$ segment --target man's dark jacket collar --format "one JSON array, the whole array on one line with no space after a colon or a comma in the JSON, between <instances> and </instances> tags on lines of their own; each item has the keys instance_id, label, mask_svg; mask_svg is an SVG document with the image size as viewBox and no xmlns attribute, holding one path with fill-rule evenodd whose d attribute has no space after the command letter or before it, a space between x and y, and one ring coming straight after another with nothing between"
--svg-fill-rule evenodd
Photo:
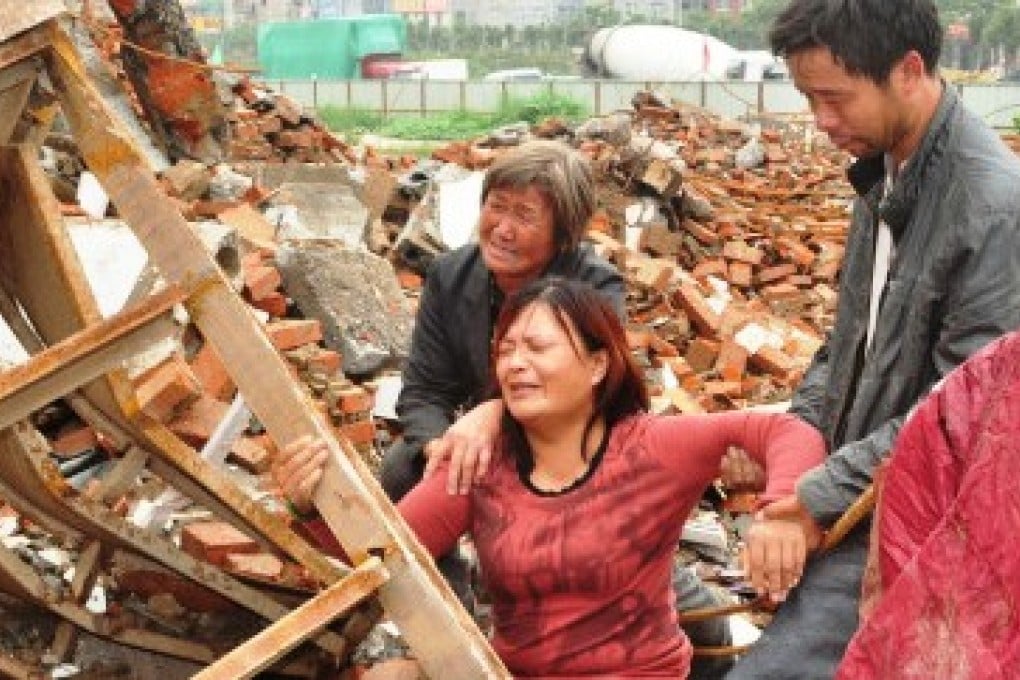
<instances>
[{"instance_id":1,"label":"man's dark jacket collar","mask_svg":"<svg viewBox=\"0 0 1020 680\"><path fill-rule=\"evenodd\" d=\"M856 192L878 211L879 216L889 227L897 241L909 221L928 170L936 164L941 157L949 140L950 124L959 102L955 89L949 84L943 83L943 92L939 104L922 141L895 182L888 196L883 198L881 184L886 174L884 153L855 161L848 170L848 178Z\"/></svg>"}]
</instances>

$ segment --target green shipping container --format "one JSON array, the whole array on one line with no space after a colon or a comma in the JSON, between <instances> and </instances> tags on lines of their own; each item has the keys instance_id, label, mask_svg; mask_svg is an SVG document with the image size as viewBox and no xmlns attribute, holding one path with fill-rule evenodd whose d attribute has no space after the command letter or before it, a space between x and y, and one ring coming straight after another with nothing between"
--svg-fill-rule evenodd
<instances>
[{"instance_id":1,"label":"green shipping container","mask_svg":"<svg viewBox=\"0 0 1020 680\"><path fill-rule=\"evenodd\" d=\"M257 48L262 77L269 79L352 79L360 77L360 61L367 56L383 54L400 55L405 51L407 39L407 21L400 15L380 14L344 18L289 22L270 22L259 25Z\"/></svg>"}]
</instances>

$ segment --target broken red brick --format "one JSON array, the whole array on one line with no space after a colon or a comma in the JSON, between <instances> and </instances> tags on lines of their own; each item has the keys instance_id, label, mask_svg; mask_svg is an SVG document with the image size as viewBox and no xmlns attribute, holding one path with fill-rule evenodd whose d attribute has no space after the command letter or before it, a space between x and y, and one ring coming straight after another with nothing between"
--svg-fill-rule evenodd
<instances>
[{"instance_id":1,"label":"broken red brick","mask_svg":"<svg viewBox=\"0 0 1020 680\"><path fill-rule=\"evenodd\" d=\"M163 362L143 373L134 380L135 392L141 410L154 419L163 422L170 418L176 408L183 406L200 395L201 385L189 366L179 354L174 353Z\"/></svg>"},{"instance_id":2,"label":"broken red brick","mask_svg":"<svg viewBox=\"0 0 1020 680\"><path fill-rule=\"evenodd\" d=\"M293 349L308 344L314 344L320 342L323 337L321 323L315 319L282 319L269 322L265 327L268 336L273 345L280 350Z\"/></svg>"},{"instance_id":3,"label":"broken red brick","mask_svg":"<svg viewBox=\"0 0 1020 680\"><path fill-rule=\"evenodd\" d=\"M51 441L52 452L59 457L63 458L72 457L85 451L96 448L100 443L94 430L88 426L77 426L60 433L56 438Z\"/></svg>"},{"instance_id":4,"label":"broken red brick","mask_svg":"<svg viewBox=\"0 0 1020 680\"><path fill-rule=\"evenodd\" d=\"M203 447L225 416L229 406L225 403L212 398L206 395L202 396L190 404L187 409L168 424L169 429L188 444L196 448Z\"/></svg>"},{"instance_id":5,"label":"broken red brick","mask_svg":"<svg viewBox=\"0 0 1020 680\"><path fill-rule=\"evenodd\" d=\"M241 553L231 553L226 556L224 565L227 570L236 574L265 581L279 581L283 573L283 562L276 556L266 553L249 554Z\"/></svg>"},{"instance_id":6,"label":"broken red brick","mask_svg":"<svg viewBox=\"0 0 1020 680\"><path fill-rule=\"evenodd\" d=\"M708 305L707 302L695 286L688 284L683 284L675 292L676 300L700 333L714 337L718 334L720 318Z\"/></svg>"},{"instance_id":7,"label":"broken red brick","mask_svg":"<svg viewBox=\"0 0 1020 680\"><path fill-rule=\"evenodd\" d=\"M220 521L191 522L184 527L181 533L181 549L195 558L217 566L226 566L229 554L254 554L261 551L257 542L228 523Z\"/></svg>"},{"instance_id":8,"label":"broken red brick","mask_svg":"<svg viewBox=\"0 0 1020 680\"><path fill-rule=\"evenodd\" d=\"M276 267L262 265L246 267L242 269L245 291L249 300L253 302L259 301L276 292L282 282L282 276Z\"/></svg>"},{"instance_id":9,"label":"broken red brick","mask_svg":"<svg viewBox=\"0 0 1020 680\"><path fill-rule=\"evenodd\" d=\"M282 292L273 292L252 303L254 307L265 312L274 318L280 318L286 316L289 302L287 297Z\"/></svg>"},{"instance_id":10,"label":"broken red brick","mask_svg":"<svg viewBox=\"0 0 1020 680\"><path fill-rule=\"evenodd\" d=\"M202 386L205 395L221 401L228 401L233 398L236 388L233 380L227 371L222 361L212 345L207 341L199 350L191 361L191 369Z\"/></svg>"},{"instance_id":11,"label":"broken red brick","mask_svg":"<svg viewBox=\"0 0 1020 680\"><path fill-rule=\"evenodd\" d=\"M718 342L705 338L697 337L689 344L687 353L685 357L687 362L694 371L700 373L712 369L719 354L720 346Z\"/></svg>"}]
</instances>

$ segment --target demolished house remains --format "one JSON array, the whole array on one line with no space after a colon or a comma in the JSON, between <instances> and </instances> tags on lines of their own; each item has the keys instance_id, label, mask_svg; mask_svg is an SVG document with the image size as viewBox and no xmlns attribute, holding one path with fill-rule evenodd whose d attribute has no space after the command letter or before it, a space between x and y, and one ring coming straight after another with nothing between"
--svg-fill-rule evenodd
<instances>
[{"instance_id":1,"label":"demolished house remains","mask_svg":"<svg viewBox=\"0 0 1020 680\"><path fill-rule=\"evenodd\" d=\"M408 652L435 678L509 677L474 621L466 614L377 485L372 473L391 434L393 398L409 343L415 301L430 258L471 238L481 172L505 149L531 137L563 139L589 155L598 176L600 209L589 227L589 240L627 276L629 345L646 372L658 411L690 413L775 404L788 397L832 321L851 190L844 179L845 156L814 136L807 120L727 121L651 92L636 93L632 109L572 126L555 119L441 147L426 161L348 145L289 100L246 78L208 69L167 4L111 0L112 15L89 4L70 15L62 1L26 3L0 0L0 169L3 209L0 309L14 341L0 383L0 613L0 649L0 673L22 678L93 673L90 677L249 677L265 669L290 677L331 677L368 657ZM263 475L276 445L307 433L326 438L335 452L315 503L357 567L330 561L291 528L288 511ZM739 579L728 573L731 538L714 518L690 521L685 542L707 578L740 591ZM401 640L380 640L380 618L396 625ZM745 511L754 501L731 493L724 508Z\"/></svg>"}]
</instances>

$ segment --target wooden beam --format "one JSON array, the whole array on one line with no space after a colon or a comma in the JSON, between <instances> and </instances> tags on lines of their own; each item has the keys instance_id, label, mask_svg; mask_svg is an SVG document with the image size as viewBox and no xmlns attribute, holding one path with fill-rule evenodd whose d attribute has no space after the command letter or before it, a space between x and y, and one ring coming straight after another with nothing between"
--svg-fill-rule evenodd
<instances>
[{"instance_id":1,"label":"wooden beam","mask_svg":"<svg viewBox=\"0 0 1020 680\"><path fill-rule=\"evenodd\" d=\"M202 290L190 299L188 307L193 322L223 358L227 369L247 401L277 443L286 444L305 434L326 440L332 452L315 500L316 506L353 560L360 563L371 554L381 554L392 578L379 590L379 598L430 676L452 680L511 677L469 615L465 611L349 442L339 442L288 372L286 366L247 307L231 287L176 208L165 197L133 142L120 130L87 79L70 40L54 26L50 74L63 101L63 108L86 161L167 280L192 282Z\"/></svg>"},{"instance_id":2,"label":"wooden beam","mask_svg":"<svg viewBox=\"0 0 1020 680\"><path fill-rule=\"evenodd\" d=\"M80 604L86 601L95 583L100 571L103 548L101 541L91 539L79 555L74 568L74 576L70 588L72 600Z\"/></svg>"},{"instance_id":3,"label":"wooden beam","mask_svg":"<svg viewBox=\"0 0 1020 680\"><path fill-rule=\"evenodd\" d=\"M33 86L41 66L41 62L36 57L19 63L4 70L0 70L0 111L4 112L0 120L0 145L8 144L24 112Z\"/></svg>"},{"instance_id":4,"label":"wooden beam","mask_svg":"<svg viewBox=\"0 0 1020 680\"><path fill-rule=\"evenodd\" d=\"M15 680L40 680L46 677L46 671L40 667L27 664L17 659L6 653L0 653L0 674Z\"/></svg>"},{"instance_id":5,"label":"wooden beam","mask_svg":"<svg viewBox=\"0 0 1020 680\"><path fill-rule=\"evenodd\" d=\"M56 627L53 640L48 651L49 656L61 663L65 663L71 659L73 652L78 640L78 628L72 624L66 621L60 621Z\"/></svg>"},{"instance_id":6,"label":"wooden beam","mask_svg":"<svg viewBox=\"0 0 1020 680\"><path fill-rule=\"evenodd\" d=\"M169 311L184 298L181 291L173 286L144 301L136 307L90 327L34 356L27 362L0 374L0 429L5 428L28 416L32 412L84 384L122 365L125 361L173 334L175 325Z\"/></svg>"},{"instance_id":7,"label":"wooden beam","mask_svg":"<svg viewBox=\"0 0 1020 680\"><path fill-rule=\"evenodd\" d=\"M6 68L43 51L50 46L49 28L48 24L36 29L27 31L18 36L0 43L0 69ZM9 37L7 15L1 14L6 17L0 32L0 36ZM19 2L23 6L29 3ZM3 0L4 4L10 0ZM0 13L4 8L0 7Z\"/></svg>"},{"instance_id":8,"label":"wooden beam","mask_svg":"<svg viewBox=\"0 0 1020 680\"><path fill-rule=\"evenodd\" d=\"M112 469L105 473L100 480L100 488L97 499L106 504L111 504L121 497L134 483L140 473L144 470L149 459L149 453L133 444L115 464Z\"/></svg>"},{"instance_id":9,"label":"wooden beam","mask_svg":"<svg viewBox=\"0 0 1020 680\"><path fill-rule=\"evenodd\" d=\"M209 680L250 678L260 671L265 669L309 636L320 630L333 620L343 615L372 594L388 579L388 573L378 558L371 557L349 575L288 614L196 675L192 676L192 680Z\"/></svg>"}]
</instances>

